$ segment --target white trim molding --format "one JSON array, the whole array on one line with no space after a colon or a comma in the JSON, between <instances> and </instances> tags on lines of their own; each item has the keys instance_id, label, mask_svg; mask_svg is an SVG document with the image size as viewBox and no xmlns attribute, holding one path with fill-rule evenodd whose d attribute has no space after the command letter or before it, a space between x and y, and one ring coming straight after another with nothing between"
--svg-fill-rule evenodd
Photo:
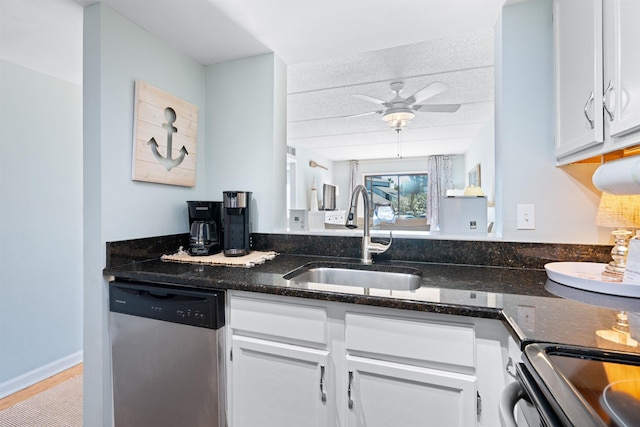
<instances>
[{"instance_id":1,"label":"white trim molding","mask_svg":"<svg viewBox=\"0 0 640 427\"><path fill-rule=\"evenodd\" d=\"M0 384L0 398L3 398L50 377L83 362L83 351L77 352L37 368Z\"/></svg>"}]
</instances>

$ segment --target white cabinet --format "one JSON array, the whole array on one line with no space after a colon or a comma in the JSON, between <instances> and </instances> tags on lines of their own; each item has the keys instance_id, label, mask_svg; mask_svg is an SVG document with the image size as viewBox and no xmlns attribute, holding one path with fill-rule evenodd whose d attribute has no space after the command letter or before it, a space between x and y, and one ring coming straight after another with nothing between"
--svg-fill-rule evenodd
<instances>
[{"instance_id":1,"label":"white cabinet","mask_svg":"<svg viewBox=\"0 0 640 427\"><path fill-rule=\"evenodd\" d=\"M602 30L602 0L554 0L554 47L556 86L556 156L560 158L600 144L604 142L602 97L603 75L602 65L603 61Z\"/></svg>"},{"instance_id":2,"label":"white cabinet","mask_svg":"<svg viewBox=\"0 0 640 427\"><path fill-rule=\"evenodd\" d=\"M477 380L475 375L476 359L473 323L429 321L401 316L393 317L349 312L345 317L348 383L348 410L347 427L418 426L475 426L477 415L476 399L477 393Z\"/></svg>"},{"instance_id":3,"label":"white cabinet","mask_svg":"<svg viewBox=\"0 0 640 427\"><path fill-rule=\"evenodd\" d=\"M329 359L327 351L318 350L275 342L239 336L234 336L232 341L233 353L232 417L234 426L263 426L296 427L304 426L315 427L328 426L328 413L326 401L326 378Z\"/></svg>"},{"instance_id":4,"label":"white cabinet","mask_svg":"<svg viewBox=\"0 0 640 427\"><path fill-rule=\"evenodd\" d=\"M327 314L325 308L302 303L293 304L271 299L245 297L241 294L229 292L228 306L229 330L229 356L228 389L229 425L236 427L297 427L301 426L320 427L330 427L330 407L327 401L327 389L331 370L327 340Z\"/></svg>"},{"instance_id":5,"label":"white cabinet","mask_svg":"<svg viewBox=\"0 0 640 427\"><path fill-rule=\"evenodd\" d=\"M640 36L640 29L637 24L640 20L640 2L627 0L554 0L554 38L556 86L556 158L559 165L567 164L625 148L640 143L640 91L640 54L634 45Z\"/></svg>"},{"instance_id":6,"label":"white cabinet","mask_svg":"<svg viewBox=\"0 0 640 427\"><path fill-rule=\"evenodd\" d=\"M416 427L420 426L439 427L463 427L476 425L476 381L475 376L385 361L347 356L348 384L348 397L349 409L347 427Z\"/></svg>"},{"instance_id":7,"label":"white cabinet","mask_svg":"<svg viewBox=\"0 0 640 427\"><path fill-rule=\"evenodd\" d=\"M228 386L229 427L336 426L350 427L405 426L498 426L498 398L508 379L504 369L508 355L508 333L500 321L303 299L298 298L228 291L228 352L230 356Z\"/></svg>"},{"instance_id":8,"label":"white cabinet","mask_svg":"<svg viewBox=\"0 0 640 427\"><path fill-rule=\"evenodd\" d=\"M629 0L604 0L604 27L606 36L605 49L606 57L605 64L605 105L606 109L605 120L609 122L609 134L614 137L621 137L640 128L640 53L637 48L637 42L640 38L640 27L638 23L640 19L640 2Z\"/></svg>"}]
</instances>

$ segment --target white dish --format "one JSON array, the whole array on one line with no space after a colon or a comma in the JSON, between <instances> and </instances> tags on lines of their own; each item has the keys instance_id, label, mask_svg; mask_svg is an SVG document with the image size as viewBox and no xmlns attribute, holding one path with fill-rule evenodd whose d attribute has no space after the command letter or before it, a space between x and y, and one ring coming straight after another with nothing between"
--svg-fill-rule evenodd
<instances>
[{"instance_id":1,"label":"white dish","mask_svg":"<svg viewBox=\"0 0 640 427\"><path fill-rule=\"evenodd\" d=\"M610 282L601 280L601 275L607 264L601 263L575 262L555 262L544 265L548 278L561 284L584 290L612 295L624 296L640 298L640 285L634 285L617 282Z\"/></svg>"}]
</instances>

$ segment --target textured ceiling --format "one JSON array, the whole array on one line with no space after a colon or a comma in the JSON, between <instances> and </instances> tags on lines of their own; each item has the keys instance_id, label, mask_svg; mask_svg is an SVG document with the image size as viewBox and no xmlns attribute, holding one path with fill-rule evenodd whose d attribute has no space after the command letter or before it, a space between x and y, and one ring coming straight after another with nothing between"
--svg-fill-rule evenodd
<instances>
[{"instance_id":1,"label":"textured ceiling","mask_svg":"<svg viewBox=\"0 0 640 427\"><path fill-rule=\"evenodd\" d=\"M404 157L419 157L435 154L458 154L466 152L469 145L489 120L493 120L494 80L493 28L469 34L454 36L400 47L357 54L308 63L289 65L288 70L288 144L295 147L307 147L332 160L395 158L400 154ZM376 114L344 119L345 116L379 110L381 106L356 98L353 94L363 94L384 100L390 100L394 95L389 86L393 81L403 81L406 85L400 96L407 97L436 81L447 84L447 90L429 99L424 103L443 104L462 104L456 113L435 113L417 112L416 116L399 136Z\"/></svg>"}]
</instances>

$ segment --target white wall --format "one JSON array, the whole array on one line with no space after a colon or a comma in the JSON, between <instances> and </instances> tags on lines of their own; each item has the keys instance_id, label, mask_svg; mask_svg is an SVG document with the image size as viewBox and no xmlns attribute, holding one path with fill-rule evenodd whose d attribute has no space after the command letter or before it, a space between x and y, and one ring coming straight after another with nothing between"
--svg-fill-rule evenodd
<instances>
[{"instance_id":1,"label":"white wall","mask_svg":"<svg viewBox=\"0 0 640 427\"><path fill-rule=\"evenodd\" d=\"M108 239L117 240L184 232L188 231L188 217L185 200L199 200L206 197L208 181L206 175L207 166L205 162L207 151L204 141L205 137L206 117L204 85L205 81L205 68L198 63L177 52L148 33L105 7L100 50L101 58L101 139L103 145L101 155L103 186L102 190L103 204L102 208L104 233ZM139 79L199 107L198 116L196 183L194 188L133 181L131 175L134 111L134 81Z\"/></svg>"},{"instance_id":2,"label":"white wall","mask_svg":"<svg viewBox=\"0 0 640 427\"><path fill-rule=\"evenodd\" d=\"M82 266L80 261L82 253L82 87L0 59L0 245L0 398L82 361Z\"/></svg>"},{"instance_id":3,"label":"white wall","mask_svg":"<svg viewBox=\"0 0 640 427\"><path fill-rule=\"evenodd\" d=\"M552 0L530 0L525 2L505 6L496 33L501 45L496 46L496 187L497 217L502 219L502 239L508 241L602 244L609 243L610 230L596 227L594 223L599 197L590 184L590 166L554 167L554 97ZM535 230L516 230L516 204L535 204Z\"/></svg>"},{"instance_id":4,"label":"white wall","mask_svg":"<svg viewBox=\"0 0 640 427\"><path fill-rule=\"evenodd\" d=\"M210 147L207 153L207 179L210 184L212 197L222 201L222 191L251 191L253 198L252 227L255 232L267 232L284 227L286 219L286 69L283 63L271 53L259 56L207 66L207 137Z\"/></svg>"},{"instance_id":5,"label":"white wall","mask_svg":"<svg viewBox=\"0 0 640 427\"><path fill-rule=\"evenodd\" d=\"M323 184L329 184L336 185L334 177L335 169L334 162L314 152L303 147L296 147L296 205L291 209L310 209L311 203L311 198L310 194L314 181L317 192L317 198L316 202L321 208L322 202L322 194ZM326 170L322 168L318 167L313 168L308 164L312 160L327 168ZM348 191L348 187L340 187L338 191Z\"/></svg>"},{"instance_id":6,"label":"white wall","mask_svg":"<svg viewBox=\"0 0 640 427\"><path fill-rule=\"evenodd\" d=\"M465 162L466 160L466 155L450 155L451 160L452 172L452 181L454 189L462 189L466 188L468 181L468 169Z\"/></svg>"},{"instance_id":7,"label":"white wall","mask_svg":"<svg viewBox=\"0 0 640 427\"><path fill-rule=\"evenodd\" d=\"M485 125L472 143L464 157L465 185L468 185L468 172L477 165L480 164L481 187L489 202L495 202L495 126L493 117Z\"/></svg>"},{"instance_id":8,"label":"white wall","mask_svg":"<svg viewBox=\"0 0 640 427\"><path fill-rule=\"evenodd\" d=\"M119 240L188 232L186 201L207 199L209 182L205 169L206 145L204 140L206 121L205 96L205 67L178 52L100 3L85 8L84 21L84 295L84 424L90 426L111 425L111 402L109 344L107 330L107 283L101 272L105 265L105 242ZM134 82L137 78L198 106L199 111L196 186L192 188L131 181L133 126Z\"/></svg>"}]
</instances>

